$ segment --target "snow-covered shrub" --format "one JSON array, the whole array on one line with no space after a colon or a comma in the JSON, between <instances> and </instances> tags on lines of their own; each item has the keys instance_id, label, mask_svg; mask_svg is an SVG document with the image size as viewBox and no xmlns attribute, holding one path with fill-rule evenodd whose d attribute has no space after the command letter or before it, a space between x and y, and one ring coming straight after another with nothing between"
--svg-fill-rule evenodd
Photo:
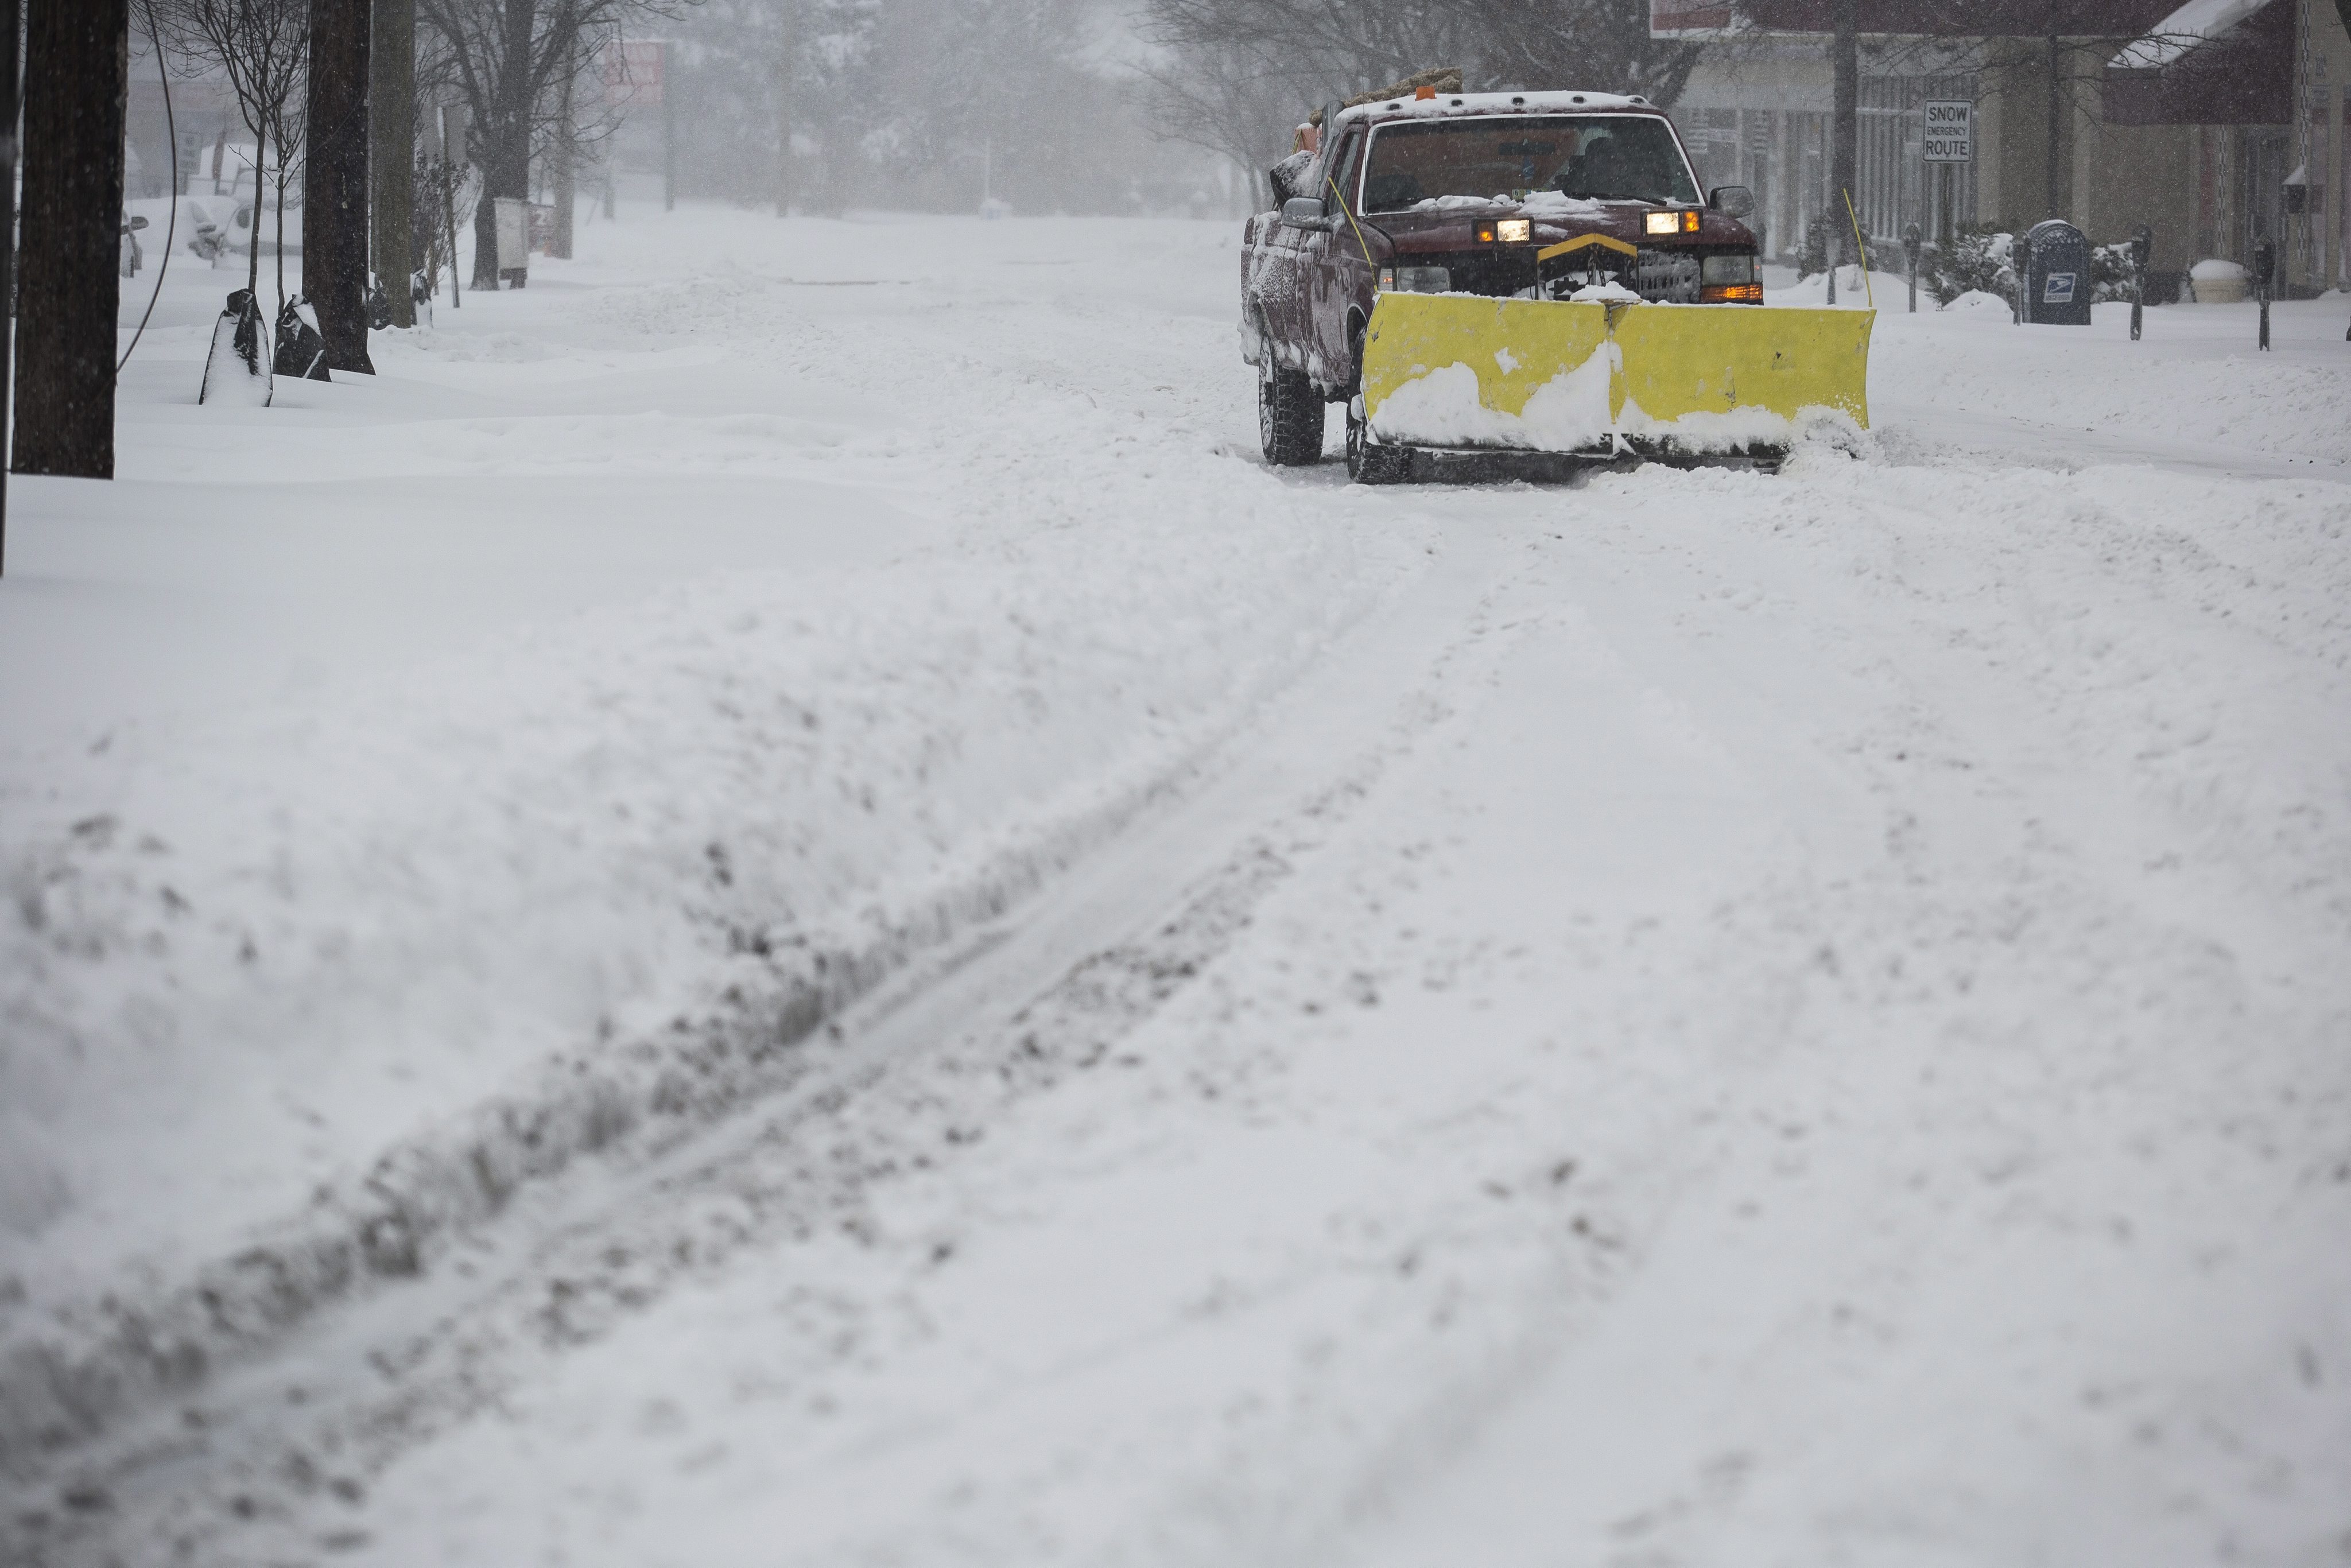
<instances>
[{"instance_id":1,"label":"snow-covered shrub","mask_svg":"<svg viewBox=\"0 0 2351 1568\"><path fill-rule=\"evenodd\" d=\"M2014 279L2008 263L2012 235L1989 223L1959 225L1951 238L1937 248L1923 264L1927 284L1940 307L1948 305L1963 295L1977 292L2005 296L2012 291Z\"/></svg>"},{"instance_id":2,"label":"snow-covered shrub","mask_svg":"<svg viewBox=\"0 0 2351 1568\"><path fill-rule=\"evenodd\" d=\"M2136 286L2131 246L2126 243L2094 246L2092 252L2093 302L2130 301Z\"/></svg>"}]
</instances>

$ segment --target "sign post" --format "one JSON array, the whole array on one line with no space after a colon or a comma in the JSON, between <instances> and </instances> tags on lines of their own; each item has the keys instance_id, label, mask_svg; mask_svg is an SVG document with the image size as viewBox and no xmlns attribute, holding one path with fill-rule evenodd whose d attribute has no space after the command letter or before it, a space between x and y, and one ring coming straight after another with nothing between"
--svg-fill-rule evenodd
<instances>
[{"instance_id":1,"label":"sign post","mask_svg":"<svg viewBox=\"0 0 2351 1568\"><path fill-rule=\"evenodd\" d=\"M1926 99L1923 104L1921 144L1922 176L1936 165L1966 164L1973 162L1973 100ZM1947 171L1939 176L1940 189L1948 199L1951 176ZM1950 235L1946 231L1939 235L1940 242L1948 244ZM1951 204L1947 199L1938 206L1947 212ZM1922 177L1922 201L1926 183Z\"/></svg>"}]
</instances>

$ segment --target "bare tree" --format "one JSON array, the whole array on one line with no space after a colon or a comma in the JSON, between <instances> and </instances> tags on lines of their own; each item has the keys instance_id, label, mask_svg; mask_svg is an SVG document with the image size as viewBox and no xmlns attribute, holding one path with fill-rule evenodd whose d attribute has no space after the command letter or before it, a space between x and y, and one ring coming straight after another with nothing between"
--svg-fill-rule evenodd
<instances>
[{"instance_id":1,"label":"bare tree","mask_svg":"<svg viewBox=\"0 0 2351 1568\"><path fill-rule=\"evenodd\" d=\"M246 127L255 136L256 185L247 287L257 294L262 182L274 177L277 196L278 304L284 308L284 195L295 166L293 149L300 147L308 43L308 0L154 0L149 14L184 76L217 74L227 80ZM277 148L277 164L269 163L270 148Z\"/></svg>"},{"instance_id":2,"label":"bare tree","mask_svg":"<svg viewBox=\"0 0 2351 1568\"><path fill-rule=\"evenodd\" d=\"M1288 151L1287 129L1314 107L1436 65L1460 64L1471 90L1573 86L1635 93L1669 107L1699 57L1697 46L1650 36L1648 0L1144 0L1143 29L1168 52L1168 63L1152 71L1164 114L1178 137L1229 156L1254 173Z\"/></svg>"},{"instance_id":3,"label":"bare tree","mask_svg":"<svg viewBox=\"0 0 2351 1568\"><path fill-rule=\"evenodd\" d=\"M617 39L622 23L627 16L672 16L693 0L417 0L418 19L438 37L438 67L467 103L484 183L475 220L476 247L473 287L496 287L495 198L528 198L533 154L560 141L567 156L577 157L580 128L565 125L561 86L582 71L601 44Z\"/></svg>"}]
</instances>

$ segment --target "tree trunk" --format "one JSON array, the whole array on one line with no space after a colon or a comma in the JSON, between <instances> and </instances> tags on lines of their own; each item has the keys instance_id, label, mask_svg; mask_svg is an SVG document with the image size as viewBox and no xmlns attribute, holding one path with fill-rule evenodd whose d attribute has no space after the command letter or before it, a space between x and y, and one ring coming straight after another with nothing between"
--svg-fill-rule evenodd
<instances>
[{"instance_id":1,"label":"tree trunk","mask_svg":"<svg viewBox=\"0 0 2351 1568\"><path fill-rule=\"evenodd\" d=\"M573 256L576 197L574 99L576 72L567 67L559 90L559 129L555 145L551 151L554 220L550 255L566 260Z\"/></svg>"},{"instance_id":2,"label":"tree trunk","mask_svg":"<svg viewBox=\"0 0 2351 1568\"><path fill-rule=\"evenodd\" d=\"M2064 57L2055 7L2052 5L2045 42L2046 141L2044 158L2045 216L2064 216L2070 193L2069 172L2062 146L2068 101L2064 77Z\"/></svg>"},{"instance_id":3,"label":"tree trunk","mask_svg":"<svg viewBox=\"0 0 2351 1568\"><path fill-rule=\"evenodd\" d=\"M409 279L416 269L413 196L415 160L414 49L414 0L373 0L371 46L370 136L371 141L373 267L386 292L393 327L413 328L415 317Z\"/></svg>"},{"instance_id":4,"label":"tree trunk","mask_svg":"<svg viewBox=\"0 0 2351 1568\"><path fill-rule=\"evenodd\" d=\"M310 0L310 67L308 74L305 182L303 293L316 309L329 369L372 374L367 343L368 209L370 44L370 0Z\"/></svg>"},{"instance_id":5,"label":"tree trunk","mask_svg":"<svg viewBox=\"0 0 2351 1568\"><path fill-rule=\"evenodd\" d=\"M10 363L13 350L14 311L5 302L16 298L15 248L17 147L14 136L0 134L0 235L10 236L8 243L0 243L0 368ZM18 0L0 0L0 130L14 131L18 118L19 53L22 15ZM0 452L0 570L5 570L6 505L6 465L4 452ZM0 408L0 439L5 439L5 408Z\"/></svg>"},{"instance_id":6,"label":"tree trunk","mask_svg":"<svg viewBox=\"0 0 2351 1568\"><path fill-rule=\"evenodd\" d=\"M499 283L495 198L501 196L528 200L532 109L532 46L536 15L536 0L502 0L502 57L496 78L496 99L488 105L486 120L478 128L484 183L475 219L476 246L473 287L494 291Z\"/></svg>"},{"instance_id":7,"label":"tree trunk","mask_svg":"<svg viewBox=\"0 0 2351 1568\"><path fill-rule=\"evenodd\" d=\"M265 129L255 129L256 192L249 233L247 288L258 302L258 274L259 237L261 231L260 194L262 176L258 171L265 165L268 139ZM283 302L282 251L281 246L279 287L281 308ZM234 175L229 198L234 207ZM285 157L281 147L280 158Z\"/></svg>"},{"instance_id":8,"label":"tree trunk","mask_svg":"<svg viewBox=\"0 0 2351 1568\"><path fill-rule=\"evenodd\" d=\"M1848 227L1845 203L1856 185L1858 117L1858 0L1835 0L1833 37L1834 110L1831 184L1827 204L1834 226L1840 235Z\"/></svg>"},{"instance_id":9,"label":"tree trunk","mask_svg":"<svg viewBox=\"0 0 2351 1568\"><path fill-rule=\"evenodd\" d=\"M23 206L15 408L14 466L17 472L111 478L128 56L128 0L34 0L29 8L25 79Z\"/></svg>"}]
</instances>

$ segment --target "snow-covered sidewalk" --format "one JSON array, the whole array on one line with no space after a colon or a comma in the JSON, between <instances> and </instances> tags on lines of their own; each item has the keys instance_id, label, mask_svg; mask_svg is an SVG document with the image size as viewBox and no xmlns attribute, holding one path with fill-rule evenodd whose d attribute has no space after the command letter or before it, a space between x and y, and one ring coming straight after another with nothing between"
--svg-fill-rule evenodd
<instances>
[{"instance_id":1,"label":"snow-covered sidewalk","mask_svg":"<svg viewBox=\"0 0 2351 1568\"><path fill-rule=\"evenodd\" d=\"M226 425L180 402L207 300L193 293L140 351L115 486L24 483L0 603L0 854L13 920L0 930L0 1454L14 1486L0 1538L61 1563L180 1535L214 1552L406 1563L1603 1562L2318 1562L2350 1526L2351 1371L2351 438L2311 409L2351 398L2340 299L2280 308L2280 353L2257 360L2227 307L2064 333L1952 315L1880 318L1865 454L1805 453L1782 476L1650 471L1570 488L1364 490L1258 465L1223 225L776 221L713 212L587 232L586 256L383 350L376 382L308 389Z\"/></svg>"}]
</instances>

